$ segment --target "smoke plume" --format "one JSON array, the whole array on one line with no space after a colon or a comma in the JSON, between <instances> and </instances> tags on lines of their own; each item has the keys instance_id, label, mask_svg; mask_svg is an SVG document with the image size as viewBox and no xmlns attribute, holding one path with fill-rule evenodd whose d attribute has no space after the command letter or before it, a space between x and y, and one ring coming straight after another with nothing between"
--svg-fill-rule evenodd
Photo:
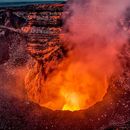
<instances>
[{"instance_id":1,"label":"smoke plume","mask_svg":"<svg viewBox=\"0 0 130 130\"><path fill-rule=\"evenodd\" d=\"M123 0L125 1L119 0L107 0L109 1L103 0L75 0L70 2L69 10L66 11L70 14L65 24L65 29L68 30L65 34L65 38L69 40L69 46L74 46L74 55L73 59L78 61L76 62L81 62L85 63L85 64L82 69L86 69L91 72L97 74L95 75L105 76L105 74L108 78L113 73L118 71L119 73L120 67L119 62L117 57L120 52L121 47L126 43L127 43L127 34L120 28L119 24L120 20L124 18L124 13L130 3L130 1L128 0Z\"/></svg>"}]
</instances>

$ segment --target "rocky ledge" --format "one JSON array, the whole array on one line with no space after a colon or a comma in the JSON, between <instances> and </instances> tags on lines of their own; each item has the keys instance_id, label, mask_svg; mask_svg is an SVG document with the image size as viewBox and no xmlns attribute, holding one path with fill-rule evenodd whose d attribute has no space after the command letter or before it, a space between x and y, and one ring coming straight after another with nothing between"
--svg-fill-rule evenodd
<instances>
[{"instance_id":1,"label":"rocky ledge","mask_svg":"<svg viewBox=\"0 0 130 130\"><path fill-rule=\"evenodd\" d=\"M58 49L60 45L59 42L59 35L61 31L62 24L62 20L63 4L47 4L43 5L31 5L23 7L7 8L1 8L0 11L0 37L2 42L6 42L5 44L1 43L0 46L1 48L5 48L7 49L2 49L2 52L0 52L0 62L3 63L4 61L9 59L9 46L11 46L12 42L14 47L14 44L18 44L16 46L20 44L24 44L26 46L27 44L27 47L25 47L29 54L38 60L42 60L44 52L42 50L46 48L49 44L53 51L54 46L57 46ZM20 40L17 40L19 36ZM15 37L15 42L14 40ZM25 43L20 43L23 42Z\"/></svg>"}]
</instances>

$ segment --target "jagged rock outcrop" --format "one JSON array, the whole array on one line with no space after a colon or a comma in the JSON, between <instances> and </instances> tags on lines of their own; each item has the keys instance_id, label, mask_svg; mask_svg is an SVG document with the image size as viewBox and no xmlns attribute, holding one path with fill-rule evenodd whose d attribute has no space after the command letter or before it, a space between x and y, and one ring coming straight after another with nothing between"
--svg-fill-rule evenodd
<instances>
[{"instance_id":1,"label":"jagged rock outcrop","mask_svg":"<svg viewBox=\"0 0 130 130\"><path fill-rule=\"evenodd\" d=\"M50 47L50 49L47 55L49 56L56 51L60 51L59 50L61 47L59 35L61 31L62 21L61 19L63 10L63 4L57 4L51 5L45 4L47 5L34 5L36 6L30 5L25 7L17 8L4 8L0 9L0 28L1 32L0 35L4 37L6 32L6 38L8 37L11 39L5 39L6 42L11 41L15 37L15 34L20 36L21 38L22 39L15 44L20 44L21 41L25 41L25 43L27 46L27 48L25 48L31 56L38 60L39 61L43 60L46 56L44 56L45 52L46 54L47 52L46 48ZM3 61L8 59L6 56L5 59L0 58ZM10 37L11 31L14 36L11 36ZM62 54L58 54L62 56L63 56L62 52L59 52ZM7 42L8 46L10 45ZM9 55L8 53L7 51L7 55ZM2 56L4 53L3 51ZM44 47L44 52L43 50Z\"/></svg>"}]
</instances>

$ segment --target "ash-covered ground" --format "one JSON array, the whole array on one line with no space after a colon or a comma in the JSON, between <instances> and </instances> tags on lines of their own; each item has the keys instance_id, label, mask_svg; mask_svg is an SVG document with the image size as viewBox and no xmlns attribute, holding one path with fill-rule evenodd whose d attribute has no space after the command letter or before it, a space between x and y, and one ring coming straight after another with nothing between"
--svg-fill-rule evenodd
<instances>
[{"instance_id":1,"label":"ash-covered ground","mask_svg":"<svg viewBox=\"0 0 130 130\"><path fill-rule=\"evenodd\" d=\"M30 61L32 57L39 61L39 62L44 59L44 53L38 50L46 49L51 41L53 44L61 49L60 40L59 35L62 29L62 24L63 24L61 19L64 5L60 4L52 4L50 5L34 5L22 7L8 8L1 8L0 11L0 130L65 130L95 130L102 129L100 130L108 129L117 130L115 129L125 130L123 129L130 130L130 44L124 46L119 56L120 62L124 69L121 74L115 77L113 76L110 82L109 87L103 101L99 102L93 106L86 110L77 111L73 112L67 111L53 111L28 101L25 89L24 88L24 81L23 77L26 70L26 64ZM129 33L129 26L130 16L128 12L127 15L126 20L123 25L123 29ZM60 56L62 57L62 52Z\"/></svg>"}]
</instances>

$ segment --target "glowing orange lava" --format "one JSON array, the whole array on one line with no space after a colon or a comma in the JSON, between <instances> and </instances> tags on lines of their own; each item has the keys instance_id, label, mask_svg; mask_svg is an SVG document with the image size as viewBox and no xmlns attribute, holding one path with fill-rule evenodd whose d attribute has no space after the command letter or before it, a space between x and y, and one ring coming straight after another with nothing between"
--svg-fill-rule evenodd
<instances>
[{"instance_id":1,"label":"glowing orange lava","mask_svg":"<svg viewBox=\"0 0 130 130\"><path fill-rule=\"evenodd\" d=\"M90 66L86 65L87 64L83 62L73 61L72 63L72 59L67 59L62 62L55 71L48 75L49 76L45 79L44 75L42 71L42 67L43 66L36 62L35 67L31 68L26 78L25 82L28 95L29 99L36 103L40 104L42 106L49 108L53 110L68 110L73 111L77 110L86 109L98 102L102 100L107 90L106 76L103 77L91 71Z\"/></svg>"}]
</instances>

